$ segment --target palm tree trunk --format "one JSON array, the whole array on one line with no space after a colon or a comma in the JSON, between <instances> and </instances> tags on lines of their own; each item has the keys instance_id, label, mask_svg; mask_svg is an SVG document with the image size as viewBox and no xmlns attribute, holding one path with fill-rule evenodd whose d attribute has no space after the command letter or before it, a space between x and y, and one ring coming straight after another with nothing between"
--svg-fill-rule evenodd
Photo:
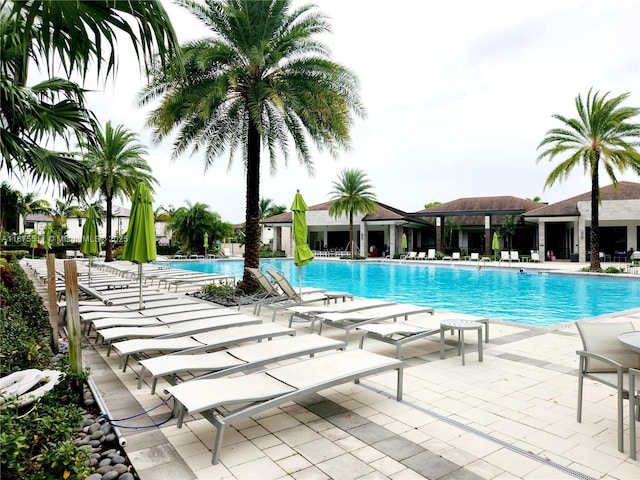
<instances>
[{"instance_id":1,"label":"palm tree trunk","mask_svg":"<svg viewBox=\"0 0 640 480\"><path fill-rule=\"evenodd\" d=\"M113 262L112 243L112 197L107 195L106 200L106 234L105 257L105 262Z\"/></svg>"},{"instance_id":2,"label":"palm tree trunk","mask_svg":"<svg viewBox=\"0 0 640 480\"><path fill-rule=\"evenodd\" d=\"M599 165L599 152L596 152L596 156L592 170L591 204L591 221L590 240L591 246L590 250L591 254L590 265L590 270L597 270L601 268L599 254L599 173L598 169Z\"/></svg>"},{"instance_id":3,"label":"palm tree trunk","mask_svg":"<svg viewBox=\"0 0 640 480\"><path fill-rule=\"evenodd\" d=\"M349 222L350 228L349 233L350 243L349 241L350 247L350 255L352 260L353 260L355 256L355 252L353 225L353 210L350 210L349 217Z\"/></svg>"},{"instance_id":4,"label":"palm tree trunk","mask_svg":"<svg viewBox=\"0 0 640 480\"><path fill-rule=\"evenodd\" d=\"M246 269L247 268L259 268L260 225L259 224L260 217L259 213L260 192L260 135L256 125L250 118L249 120L247 150L246 210L245 241L245 269L243 279L241 283L240 288L246 292L252 292L257 290L259 286Z\"/></svg>"}]
</instances>

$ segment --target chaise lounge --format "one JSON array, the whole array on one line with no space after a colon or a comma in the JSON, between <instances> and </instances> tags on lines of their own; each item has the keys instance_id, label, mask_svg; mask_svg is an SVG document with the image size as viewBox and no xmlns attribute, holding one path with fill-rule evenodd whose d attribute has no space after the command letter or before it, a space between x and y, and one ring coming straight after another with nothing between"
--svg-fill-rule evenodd
<instances>
[{"instance_id":1,"label":"chaise lounge","mask_svg":"<svg viewBox=\"0 0 640 480\"><path fill-rule=\"evenodd\" d=\"M392 319L395 321L398 317L402 317L406 320L409 316L424 313L434 314L434 308L407 304L393 304L380 307L346 313L332 313L317 315L322 319L319 329L320 334L324 324L345 330L345 340L347 340L350 331L360 326L372 323L376 323Z\"/></svg>"},{"instance_id":2,"label":"chaise lounge","mask_svg":"<svg viewBox=\"0 0 640 480\"><path fill-rule=\"evenodd\" d=\"M170 387L166 390L175 397L178 420L177 426L181 429L186 414L201 413L217 430L212 459L213 464L218 464L226 426L231 423L246 418L331 387L392 370L397 372L396 397L398 401L402 400L403 381L403 361L360 350L353 350L325 355L238 377L209 379L197 379Z\"/></svg>"},{"instance_id":3,"label":"chaise lounge","mask_svg":"<svg viewBox=\"0 0 640 480\"><path fill-rule=\"evenodd\" d=\"M151 394L155 393L158 378L164 377L171 385L176 385L179 379L178 374L200 372L202 375L194 378L216 378L250 370L271 363L306 355L312 356L317 353L329 350L343 350L347 348L344 342L311 334L301 336L286 337L268 342L262 342L235 347L210 353L190 354L179 352L142 360L138 383L138 390L142 385L146 371L151 374Z\"/></svg>"},{"instance_id":4,"label":"chaise lounge","mask_svg":"<svg viewBox=\"0 0 640 480\"><path fill-rule=\"evenodd\" d=\"M144 339L132 339L113 343L112 347L120 356L120 368L125 371L130 355L138 359L141 355L151 353L185 351L184 353L193 353L209 351L235 344L253 341L258 341L284 335L295 336L295 329L282 327L272 323L266 324L260 323L250 325L233 327L185 336Z\"/></svg>"}]
</instances>

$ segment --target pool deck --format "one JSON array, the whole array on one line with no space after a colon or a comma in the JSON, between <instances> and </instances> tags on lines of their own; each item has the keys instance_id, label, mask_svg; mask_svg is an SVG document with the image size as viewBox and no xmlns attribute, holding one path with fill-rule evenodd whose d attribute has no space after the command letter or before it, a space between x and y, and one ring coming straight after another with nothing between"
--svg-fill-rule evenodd
<instances>
[{"instance_id":1,"label":"pool deck","mask_svg":"<svg viewBox=\"0 0 640 480\"><path fill-rule=\"evenodd\" d=\"M583 347L573 322L551 327L539 328L491 321L490 342L484 345L484 362L478 362L475 335L467 333L466 363L463 367L452 337L447 336L446 357L441 360L438 335L406 345L402 350L405 363L403 402L395 401L395 375L391 373L365 378L360 384L346 384L322 391L308 401L287 404L228 427L219 465L210 464L215 428L199 415L188 417L180 430L170 415L171 401L134 420L122 421L121 425L140 426L168 421L157 428L121 429L128 443L124 448L141 480L174 479L422 479L554 479L577 478L640 479L640 462L629 459L628 404L625 400L624 431L625 453L617 451L616 403L613 389L589 381L585 382L582 424L576 421L578 350ZM118 355L106 356L107 348L88 341L82 354L113 418L123 418L149 410L167 398L162 380L152 396L148 384L137 390L139 364L123 373L118 367ZM502 264L500 268L549 269L573 274L586 264L557 262L538 264ZM640 330L640 298L638 308L601 319L608 321L630 321ZM394 347L370 339L363 344L366 350L393 357ZM326 326L322 335L343 340L344 331ZM308 323L294 323L298 335L308 335ZM358 336L351 334L348 349L358 348ZM435 318L449 318L452 314L436 310ZM286 317L278 314L276 322L286 326ZM263 313L264 322L270 322L271 310Z\"/></svg>"}]
</instances>

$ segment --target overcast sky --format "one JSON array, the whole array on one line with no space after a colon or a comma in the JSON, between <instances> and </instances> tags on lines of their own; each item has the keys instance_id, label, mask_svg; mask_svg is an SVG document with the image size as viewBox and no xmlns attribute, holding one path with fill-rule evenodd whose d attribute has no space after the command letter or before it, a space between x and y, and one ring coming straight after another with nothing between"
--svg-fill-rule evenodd
<instances>
[{"instance_id":1,"label":"overcast sky","mask_svg":"<svg viewBox=\"0 0 640 480\"><path fill-rule=\"evenodd\" d=\"M331 48L334 60L350 68L360 78L362 99L369 116L356 120L352 130L352 148L337 159L314 151L315 176L310 177L291 151L288 167L280 160L275 177L270 175L267 156L263 156L261 195L289 208L297 188L310 206L329 200L333 182L344 167L365 169L379 201L409 212L421 210L428 201L447 202L461 197L511 195L529 199L538 196L550 203L591 190L589 177L578 170L566 181L544 190L545 179L553 166L546 160L537 164L537 147L547 130L560 125L551 115L575 116L574 98L580 93L585 97L589 89L632 94L625 105L640 107L640 1L539 0L535 2L483 1L427 2L423 0L370 1L315 0L318 10L329 17L334 31L323 39ZM110 120L139 133L141 141L149 146L148 161L160 183L155 195L155 206L186 206L185 201L206 203L226 221L237 223L244 221L245 191L243 164L239 158L229 170L227 157L222 158L205 173L202 157L185 155L171 162L171 141L152 146L148 129L144 127L146 112L135 107L135 98L144 81L127 42L120 42L121 61L116 81L90 95L90 105L103 124ZM167 1L166 5L181 41L202 37L207 33L191 15ZM640 181L637 175L629 172L618 179ZM611 183L602 173L601 186Z\"/></svg>"}]
</instances>

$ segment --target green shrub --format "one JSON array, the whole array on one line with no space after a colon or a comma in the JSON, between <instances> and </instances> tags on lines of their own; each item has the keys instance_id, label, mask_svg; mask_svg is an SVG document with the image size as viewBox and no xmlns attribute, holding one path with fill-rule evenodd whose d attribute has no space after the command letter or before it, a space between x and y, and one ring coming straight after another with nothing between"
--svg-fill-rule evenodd
<instances>
[{"instance_id":1,"label":"green shrub","mask_svg":"<svg viewBox=\"0 0 640 480\"><path fill-rule=\"evenodd\" d=\"M262 245L259 250L259 254L260 258L278 258L285 257L286 255L284 251L280 250L272 250L271 246L267 245Z\"/></svg>"},{"instance_id":2,"label":"green shrub","mask_svg":"<svg viewBox=\"0 0 640 480\"><path fill-rule=\"evenodd\" d=\"M0 445L2 461L2 478L39 479L83 478L92 472L85 462L91 452L73 443L72 438L73 429L81 425L82 418L75 404L61 402L60 393L64 394L64 387L56 386L52 393L42 398L40 402L34 405L32 410L23 415L19 415L12 409L4 410L0 419Z\"/></svg>"},{"instance_id":3,"label":"green shrub","mask_svg":"<svg viewBox=\"0 0 640 480\"><path fill-rule=\"evenodd\" d=\"M617 273L624 273L624 268L620 268L612 266L608 266L604 271L606 273L616 274Z\"/></svg>"},{"instance_id":4,"label":"green shrub","mask_svg":"<svg viewBox=\"0 0 640 480\"><path fill-rule=\"evenodd\" d=\"M82 418L77 407L82 403L80 386L86 381L88 371L76 376L70 372L67 355L60 358L56 365L52 366L51 361L53 354L50 347L51 330L46 309L40 296L36 293L32 283L15 260L11 263L0 261L2 308L0 312L0 368L3 375L30 368L46 369L54 368L64 373L63 379L36 404L19 408L5 408L0 411L0 434L1 478L34 480L47 479L78 479L87 477L93 470L84 463L89 453L72 442L72 431L81 425Z\"/></svg>"}]
</instances>

